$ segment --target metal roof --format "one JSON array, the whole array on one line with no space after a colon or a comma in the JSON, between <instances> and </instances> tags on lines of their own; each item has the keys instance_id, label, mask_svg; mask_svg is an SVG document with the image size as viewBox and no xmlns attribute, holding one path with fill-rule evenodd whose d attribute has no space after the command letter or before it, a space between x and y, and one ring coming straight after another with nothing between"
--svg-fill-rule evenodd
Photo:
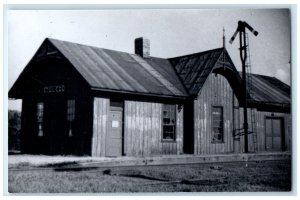
<instances>
[{"instance_id":1,"label":"metal roof","mask_svg":"<svg viewBox=\"0 0 300 200\"><path fill-rule=\"evenodd\" d=\"M123 52L109 50L85 45L79 44L53 39L48 39L69 61L77 70L89 84L92 88L100 90L103 89L115 91L125 91L135 93L150 94L170 96L183 97L187 96L185 89L172 66L168 60L150 57L148 58L143 58L137 55Z\"/></svg>"},{"instance_id":2,"label":"metal roof","mask_svg":"<svg viewBox=\"0 0 300 200\"><path fill-rule=\"evenodd\" d=\"M290 86L287 85L276 78L275 77L263 76L265 75L252 74L252 85L251 89L249 93L252 99L256 102L265 103L286 104L290 104L291 100Z\"/></svg>"},{"instance_id":3,"label":"metal roof","mask_svg":"<svg viewBox=\"0 0 300 200\"><path fill-rule=\"evenodd\" d=\"M231 80L234 76L236 81L232 86L236 93L236 95L241 95L241 85L241 74L236 69L229 55L225 48L219 48L199 53L172 58L169 59L170 62L174 67L190 95L197 95L200 91L210 73L215 69L224 67L232 72ZM254 74L252 76L252 89L250 93L252 102L261 103L290 104L290 87L279 80L273 77L266 76Z\"/></svg>"},{"instance_id":4,"label":"metal roof","mask_svg":"<svg viewBox=\"0 0 300 200\"><path fill-rule=\"evenodd\" d=\"M235 73L236 77L239 78L238 72L236 70L225 48L219 48L199 53L172 58L169 59L171 63L174 67L178 74L182 80L187 90L190 95L197 95L202 88L207 78L211 72L215 69L219 67L225 67Z\"/></svg>"}]
</instances>

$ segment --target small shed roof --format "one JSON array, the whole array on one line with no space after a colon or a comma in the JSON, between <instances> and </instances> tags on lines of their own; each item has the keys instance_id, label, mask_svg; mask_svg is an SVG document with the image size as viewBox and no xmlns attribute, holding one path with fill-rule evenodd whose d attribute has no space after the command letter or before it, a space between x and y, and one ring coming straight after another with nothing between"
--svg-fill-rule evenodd
<instances>
[{"instance_id":1,"label":"small shed roof","mask_svg":"<svg viewBox=\"0 0 300 200\"><path fill-rule=\"evenodd\" d=\"M251 98L254 102L280 104L290 104L291 99L290 94L291 96L290 90L290 86L289 86L281 81L274 77L265 76L265 75L252 74L252 86L249 91Z\"/></svg>"}]
</instances>

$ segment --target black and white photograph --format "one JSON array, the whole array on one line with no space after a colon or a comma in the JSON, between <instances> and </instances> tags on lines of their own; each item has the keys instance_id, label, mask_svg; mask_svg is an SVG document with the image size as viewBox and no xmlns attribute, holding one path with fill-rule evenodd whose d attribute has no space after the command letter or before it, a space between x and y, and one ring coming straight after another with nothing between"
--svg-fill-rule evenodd
<instances>
[{"instance_id":1,"label":"black and white photograph","mask_svg":"<svg viewBox=\"0 0 300 200\"><path fill-rule=\"evenodd\" d=\"M292 128L292 73L293 69L292 42L292 6L272 7L246 7L228 8L224 7L206 8L154 8L150 7L145 8L67 9L7 9L8 84L6 93L8 97L7 141L8 195L29 194L113 194L187 194L202 195L206 193L237 192L247 193L260 192L267 194L277 192L289 196L293 188L293 142L295 135Z\"/></svg>"}]
</instances>

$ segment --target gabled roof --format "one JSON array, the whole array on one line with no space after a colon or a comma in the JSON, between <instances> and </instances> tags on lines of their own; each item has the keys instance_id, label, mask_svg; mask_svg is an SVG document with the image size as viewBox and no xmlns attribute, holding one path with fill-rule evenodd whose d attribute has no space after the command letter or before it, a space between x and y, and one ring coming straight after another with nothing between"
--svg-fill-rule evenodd
<instances>
[{"instance_id":1,"label":"gabled roof","mask_svg":"<svg viewBox=\"0 0 300 200\"><path fill-rule=\"evenodd\" d=\"M166 60L151 57L147 58L141 58L140 56L123 52L115 51L84 45L64 41L53 39L48 39L73 65L90 85L94 89L106 89L118 91L124 91L138 93L172 96L179 96L186 97L186 92L170 63Z\"/></svg>"},{"instance_id":2,"label":"gabled roof","mask_svg":"<svg viewBox=\"0 0 300 200\"><path fill-rule=\"evenodd\" d=\"M118 92L133 94L175 98L185 98L187 95L185 89L171 64L165 59L151 57L143 58L138 55L115 51L74 43L53 39L46 38L39 49L19 77L17 81L32 69L29 65L34 62L37 62L41 59L55 55L65 59L74 67L93 90L101 91ZM9 92L9 97L14 97L16 88L14 88L15 84Z\"/></svg>"},{"instance_id":3,"label":"gabled roof","mask_svg":"<svg viewBox=\"0 0 300 200\"><path fill-rule=\"evenodd\" d=\"M226 69L231 71L231 72L237 80L235 81L240 82L241 80L237 71L227 52L225 48L220 48L207 51L194 54L171 58L169 60L175 69L177 73L180 77L187 90L190 95L197 95L201 90L207 78L212 71L218 68Z\"/></svg>"},{"instance_id":4,"label":"gabled roof","mask_svg":"<svg viewBox=\"0 0 300 200\"><path fill-rule=\"evenodd\" d=\"M265 75L252 74L252 85L249 92L251 97L251 100L254 102L274 104L290 104L291 100L290 86L287 85L276 78L275 77L263 76Z\"/></svg>"}]
</instances>

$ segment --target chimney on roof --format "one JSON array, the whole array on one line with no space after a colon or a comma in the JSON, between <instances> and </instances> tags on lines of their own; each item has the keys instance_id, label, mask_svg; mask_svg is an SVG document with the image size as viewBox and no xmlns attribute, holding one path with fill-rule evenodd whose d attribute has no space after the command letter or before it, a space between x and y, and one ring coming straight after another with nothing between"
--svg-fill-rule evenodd
<instances>
[{"instance_id":1,"label":"chimney on roof","mask_svg":"<svg viewBox=\"0 0 300 200\"><path fill-rule=\"evenodd\" d=\"M138 56L144 57L146 58L150 56L150 40L142 37L138 38L136 38L135 41L135 54L140 55Z\"/></svg>"}]
</instances>

